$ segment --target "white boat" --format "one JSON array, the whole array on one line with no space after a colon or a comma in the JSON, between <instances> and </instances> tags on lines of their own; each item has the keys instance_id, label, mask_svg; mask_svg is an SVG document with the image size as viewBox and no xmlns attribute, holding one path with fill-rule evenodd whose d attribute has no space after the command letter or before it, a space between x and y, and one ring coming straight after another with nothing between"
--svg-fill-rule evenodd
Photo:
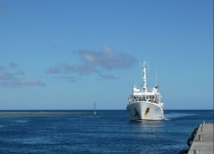
<instances>
[{"instance_id":1,"label":"white boat","mask_svg":"<svg viewBox=\"0 0 214 154\"><path fill-rule=\"evenodd\" d=\"M138 88L135 86L133 86L132 94L128 97L128 100L127 109L130 115L130 120L162 120L166 119L164 117L163 104L164 104L161 100L161 96L158 90L158 86L156 86L152 88L147 88L147 77L146 72L147 74L148 69L146 65L146 62L144 62L141 68L143 75L142 77L143 81L143 86L142 88Z\"/></svg>"}]
</instances>

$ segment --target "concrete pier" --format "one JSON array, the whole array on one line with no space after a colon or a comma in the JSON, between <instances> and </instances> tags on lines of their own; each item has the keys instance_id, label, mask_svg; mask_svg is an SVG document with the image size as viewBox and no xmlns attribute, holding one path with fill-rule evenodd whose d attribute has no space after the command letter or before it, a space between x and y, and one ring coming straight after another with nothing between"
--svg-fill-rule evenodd
<instances>
[{"instance_id":1,"label":"concrete pier","mask_svg":"<svg viewBox=\"0 0 214 154\"><path fill-rule=\"evenodd\" d=\"M199 127L195 135L194 134L194 138L188 151L188 154L214 154L214 141L213 143L214 137L213 133L214 129L214 124L212 123L207 123L203 122Z\"/></svg>"}]
</instances>

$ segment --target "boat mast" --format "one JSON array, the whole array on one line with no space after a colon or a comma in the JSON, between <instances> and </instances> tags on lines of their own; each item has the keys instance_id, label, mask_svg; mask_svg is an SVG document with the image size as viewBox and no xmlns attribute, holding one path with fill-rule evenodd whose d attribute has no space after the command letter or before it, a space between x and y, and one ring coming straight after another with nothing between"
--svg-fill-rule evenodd
<instances>
[{"instance_id":1,"label":"boat mast","mask_svg":"<svg viewBox=\"0 0 214 154\"><path fill-rule=\"evenodd\" d=\"M142 68L143 75L142 80L143 78L143 90L147 91L147 79L146 81L147 77L146 74L147 70L146 63L144 60Z\"/></svg>"},{"instance_id":2,"label":"boat mast","mask_svg":"<svg viewBox=\"0 0 214 154\"><path fill-rule=\"evenodd\" d=\"M158 86L158 80L157 69L157 65L156 67L156 71L155 78L156 82L155 85L156 83L155 87L157 90Z\"/></svg>"}]
</instances>

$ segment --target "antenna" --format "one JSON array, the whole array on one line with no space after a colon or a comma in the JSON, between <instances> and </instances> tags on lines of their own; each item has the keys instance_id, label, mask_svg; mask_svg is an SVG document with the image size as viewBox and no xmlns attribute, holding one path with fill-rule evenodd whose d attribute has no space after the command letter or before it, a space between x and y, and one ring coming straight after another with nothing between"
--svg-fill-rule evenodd
<instances>
[{"instance_id":1,"label":"antenna","mask_svg":"<svg viewBox=\"0 0 214 154\"><path fill-rule=\"evenodd\" d=\"M156 84L155 82L155 88L158 88L159 87L158 82L158 77L157 70L157 66L156 64L155 76L155 80Z\"/></svg>"}]
</instances>

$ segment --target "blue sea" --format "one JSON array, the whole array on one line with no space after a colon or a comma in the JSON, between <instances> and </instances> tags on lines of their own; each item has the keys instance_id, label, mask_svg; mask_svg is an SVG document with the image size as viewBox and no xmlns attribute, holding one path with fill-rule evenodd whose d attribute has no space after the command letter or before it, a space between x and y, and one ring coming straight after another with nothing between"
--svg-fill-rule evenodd
<instances>
[{"instance_id":1,"label":"blue sea","mask_svg":"<svg viewBox=\"0 0 214 154\"><path fill-rule=\"evenodd\" d=\"M168 119L164 121L145 121L137 122L129 121L128 111L124 110L97 110L95 115L93 115L93 111L82 110L68 110L64 111L60 110L61 111L0 111L0 154L15 153L22 154L79 154L83 153L90 154L113 153L130 154L134 153L145 154L174 154L179 153L180 150L188 148L186 141L190 136L192 131L204 121L207 123L213 123L213 110L165 110L165 117Z\"/></svg>"}]
</instances>

